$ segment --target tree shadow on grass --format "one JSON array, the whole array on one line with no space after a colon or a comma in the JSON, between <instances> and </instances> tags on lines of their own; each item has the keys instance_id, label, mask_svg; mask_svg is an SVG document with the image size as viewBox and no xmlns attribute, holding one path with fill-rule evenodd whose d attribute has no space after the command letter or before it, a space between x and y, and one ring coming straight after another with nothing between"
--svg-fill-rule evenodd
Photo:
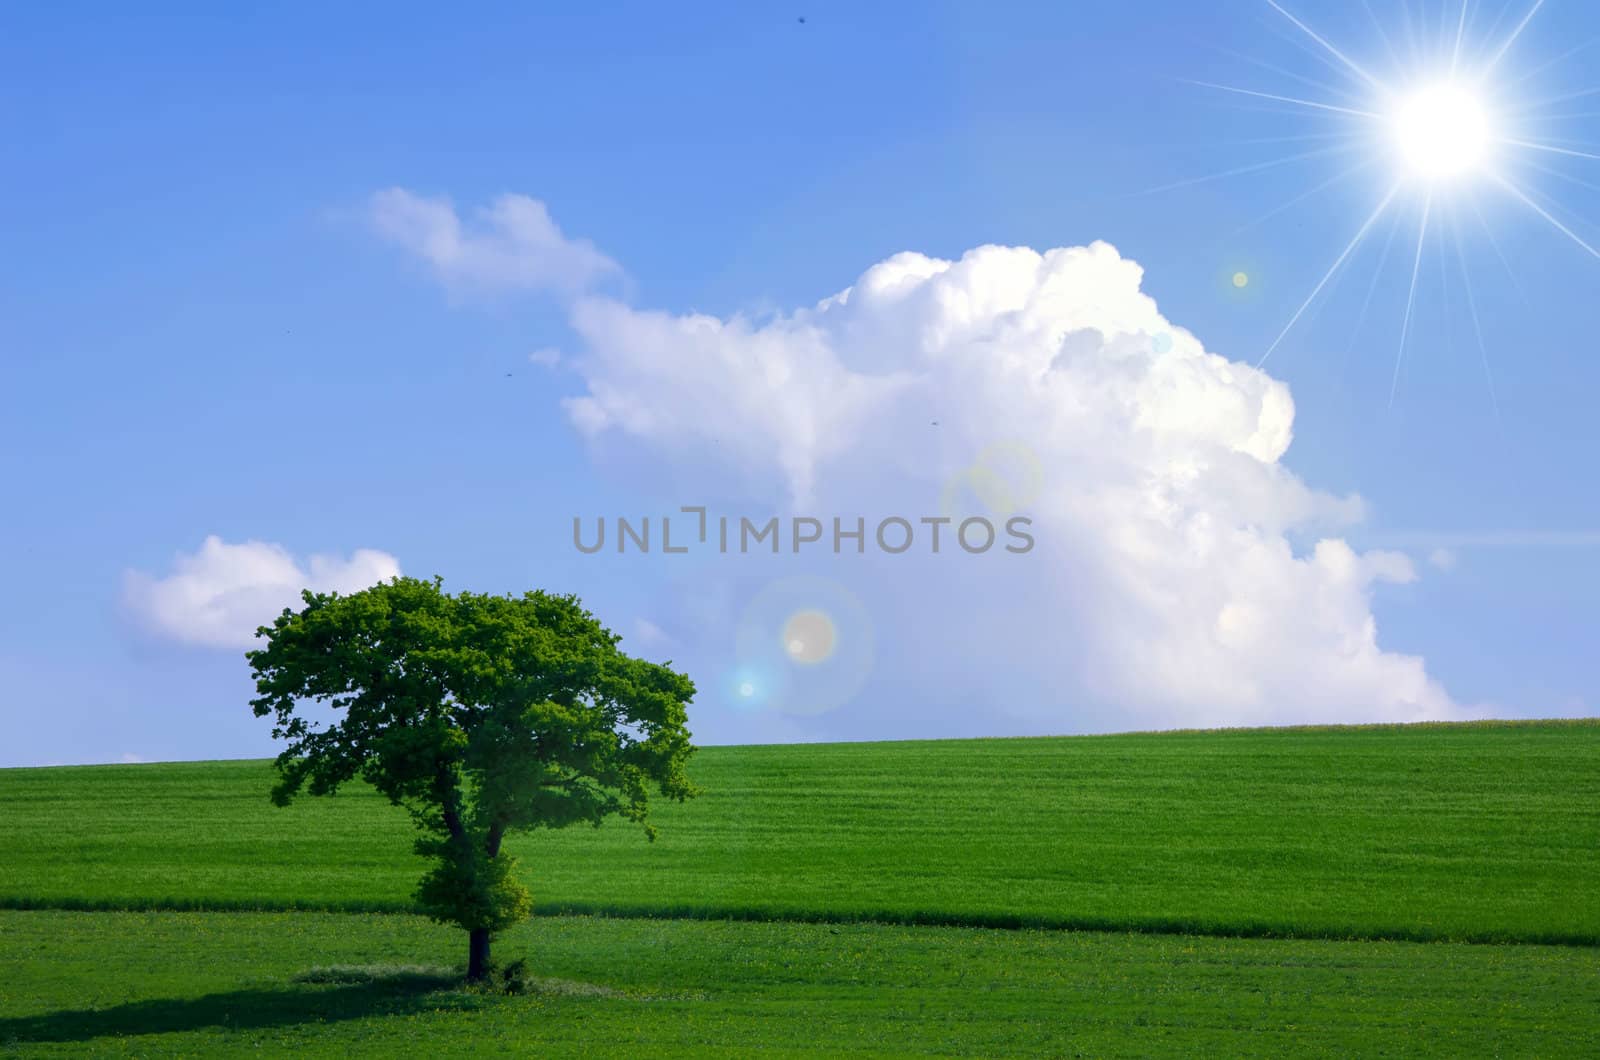
<instances>
[{"instance_id":1,"label":"tree shadow on grass","mask_svg":"<svg viewBox=\"0 0 1600 1060\"><path fill-rule=\"evenodd\" d=\"M439 992L460 984L458 977L441 975L408 975L331 985L305 984L243 989L191 998L137 1001L100 1009L61 1010L34 1016L0 1018L0 1048L9 1044L85 1042L100 1038L184 1032L214 1028L232 1031L260 1030L319 1022L330 1022L442 1009L472 1009L482 1002L476 996Z\"/></svg>"}]
</instances>

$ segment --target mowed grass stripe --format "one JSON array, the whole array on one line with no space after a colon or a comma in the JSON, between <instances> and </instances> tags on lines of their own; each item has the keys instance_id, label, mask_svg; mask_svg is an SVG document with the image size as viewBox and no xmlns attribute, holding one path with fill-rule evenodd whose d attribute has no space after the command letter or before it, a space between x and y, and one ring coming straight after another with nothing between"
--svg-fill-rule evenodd
<instances>
[{"instance_id":1,"label":"mowed grass stripe","mask_svg":"<svg viewBox=\"0 0 1600 1060\"><path fill-rule=\"evenodd\" d=\"M521 837L512 844L542 911L697 917L1057 927L1246 936L1600 944L1600 723L1586 722L1200 732L1069 738L707 748L692 763L705 797L659 812L660 840L647 844L636 829L614 825ZM0 840L0 904L11 907L404 910L420 869L406 816L360 788L279 811L265 801L271 768L264 761L0 771L0 803L10 825Z\"/></svg>"},{"instance_id":2,"label":"mowed grass stripe","mask_svg":"<svg viewBox=\"0 0 1600 1060\"><path fill-rule=\"evenodd\" d=\"M1227 918L1215 921L1167 917L1082 917L980 912L956 913L905 909L843 910L758 905L742 907L684 904L635 905L571 901L534 903L533 915L543 917L602 917L610 919L683 920L798 924L1110 932L1150 935L1184 935L1239 939L1477 944L1600 947L1600 939L1592 934L1543 932L1513 937L1503 932L1451 933L1412 928L1342 933L1325 930L1288 929L1269 923ZM271 902L172 897L151 899L54 899L0 898L0 910L102 913L306 913L400 915L416 913L414 904L407 900L306 902Z\"/></svg>"}]
</instances>

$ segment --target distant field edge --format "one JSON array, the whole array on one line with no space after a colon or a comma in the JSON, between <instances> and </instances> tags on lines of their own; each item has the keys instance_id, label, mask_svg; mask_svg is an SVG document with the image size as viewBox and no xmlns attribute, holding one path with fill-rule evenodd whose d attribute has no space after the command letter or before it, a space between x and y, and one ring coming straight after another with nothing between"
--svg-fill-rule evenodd
<instances>
[{"instance_id":1,"label":"distant field edge","mask_svg":"<svg viewBox=\"0 0 1600 1060\"><path fill-rule=\"evenodd\" d=\"M1038 741L1042 740L1101 741L1140 737L1230 736L1235 737L1354 733L1403 735L1431 731L1503 731L1557 729L1600 729L1600 715L1530 718L1483 718L1399 722L1319 723L1116 730L1078 733L1041 733L971 737L926 737L786 743L700 744L697 749L721 751L801 748L814 751L838 748L860 748ZM135 770L151 766L200 766L262 764L271 765L275 758L254 756L237 758L156 760L135 762L61 763L38 765L0 765L0 772L54 771L120 769Z\"/></svg>"},{"instance_id":2,"label":"distant field edge","mask_svg":"<svg viewBox=\"0 0 1600 1060\"><path fill-rule=\"evenodd\" d=\"M1465 933L1417 926L1364 928L1291 925L1271 922L1225 923L1197 917L1111 917L889 910L847 912L732 905L589 903L569 902L536 903L535 917L589 916L622 919L688 920L828 924L874 924L894 926L1117 933L1251 939L1441 943L1484 945L1531 945L1587 948L1600 947L1600 933L1487 931ZM17 911L253 913L339 913L420 915L410 903L391 901L265 902L261 901L170 898L121 898L117 899L41 898L0 895L0 910Z\"/></svg>"}]
</instances>

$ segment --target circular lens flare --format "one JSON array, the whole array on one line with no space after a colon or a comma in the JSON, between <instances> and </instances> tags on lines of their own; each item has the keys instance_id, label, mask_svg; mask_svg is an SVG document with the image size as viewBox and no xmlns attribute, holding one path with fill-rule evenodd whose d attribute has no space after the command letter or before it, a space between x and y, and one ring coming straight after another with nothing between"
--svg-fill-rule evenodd
<instances>
[{"instance_id":1,"label":"circular lens flare","mask_svg":"<svg viewBox=\"0 0 1600 1060\"><path fill-rule=\"evenodd\" d=\"M1404 98L1393 115L1393 133L1396 149L1407 171L1415 177L1431 181L1452 179L1479 169L1487 159L1493 138L1489 114L1481 99L1470 88L1454 82L1443 82L1427 86Z\"/></svg>"},{"instance_id":2,"label":"circular lens flare","mask_svg":"<svg viewBox=\"0 0 1600 1060\"><path fill-rule=\"evenodd\" d=\"M830 617L820 610L808 609L793 614L785 623L781 634L788 657L797 663L812 664L823 662L833 654L837 638L837 631Z\"/></svg>"},{"instance_id":3,"label":"circular lens flare","mask_svg":"<svg viewBox=\"0 0 1600 1060\"><path fill-rule=\"evenodd\" d=\"M872 671L875 644L870 616L852 591L837 582L806 573L782 578L761 588L748 603L739 622L734 647L739 663L728 689L731 701L740 708L775 712L790 716L813 716L828 713L853 701ZM751 694L742 693L741 683L751 684Z\"/></svg>"}]
</instances>

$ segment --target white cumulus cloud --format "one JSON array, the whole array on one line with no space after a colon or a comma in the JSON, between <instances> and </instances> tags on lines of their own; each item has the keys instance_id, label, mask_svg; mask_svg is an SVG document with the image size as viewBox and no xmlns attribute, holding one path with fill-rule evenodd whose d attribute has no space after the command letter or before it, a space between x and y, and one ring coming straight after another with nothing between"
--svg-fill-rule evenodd
<instances>
[{"instance_id":1,"label":"white cumulus cloud","mask_svg":"<svg viewBox=\"0 0 1600 1060\"><path fill-rule=\"evenodd\" d=\"M1405 554L1352 549L1340 532L1362 518L1362 501L1315 490L1284 466L1296 411L1288 387L1258 369L1206 350L1198 338L1166 320L1142 287L1142 269L1106 243L1070 248L980 247L953 261L904 252L871 267L852 286L819 302L760 320L641 310L607 297L579 297L570 318L586 349L571 359L587 390L566 403L574 424L588 436L620 435L716 484L735 466L750 490L806 514L933 515L948 487L985 451L1022 462L1038 548L1023 557L983 557L986 566L885 557L852 567L851 582L879 615L880 666L892 667L898 694L934 709L955 709L950 688L982 689L985 710L1008 711L1044 728L1425 719L1452 716L1459 710L1418 657L1383 650L1371 604L1376 585L1417 576Z\"/></svg>"},{"instance_id":2,"label":"white cumulus cloud","mask_svg":"<svg viewBox=\"0 0 1600 1060\"><path fill-rule=\"evenodd\" d=\"M399 187L376 192L369 202L370 221L381 236L427 261L441 283L455 294L548 291L569 296L590 288L596 281L620 271L615 263L586 240L568 238L552 219L544 203L523 195L502 194L464 221L448 198L422 196Z\"/></svg>"},{"instance_id":3,"label":"white cumulus cloud","mask_svg":"<svg viewBox=\"0 0 1600 1060\"><path fill-rule=\"evenodd\" d=\"M270 622L286 607L298 607L302 590L353 592L401 574L396 557L377 550L358 549L347 558L331 555L311 555L303 564L280 545L256 541L231 544L214 535L207 537L196 552L176 555L171 572L160 577L132 570L124 575L124 600L131 613L153 634L188 643L223 648L252 647L257 627Z\"/></svg>"}]
</instances>

